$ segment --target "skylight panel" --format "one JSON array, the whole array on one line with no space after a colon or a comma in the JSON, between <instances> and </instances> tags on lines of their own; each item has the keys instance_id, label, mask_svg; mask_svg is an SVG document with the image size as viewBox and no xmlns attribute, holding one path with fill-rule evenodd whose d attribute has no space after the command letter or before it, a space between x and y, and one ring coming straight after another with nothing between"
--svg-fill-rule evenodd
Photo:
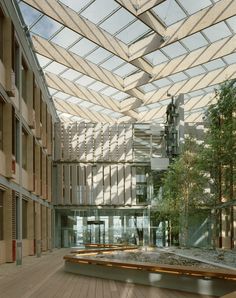
<instances>
[{"instance_id":1,"label":"skylight panel","mask_svg":"<svg viewBox=\"0 0 236 298\"><path fill-rule=\"evenodd\" d=\"M93 3L94 0L81 0L77 1L73 0L60 0L60 2L61 2L70 8L77 12L81 11L83 9L89 5L89 3Z\"/></svg>"},{"instance_id":2,"label":"skylight panel","mask_svg":"<svg viewBox=\"0 0 236 298\"><path fill-rule=\"evenodd\" d=\"M121 58L114 56L110 58L101 64L100 66L110 71L115 69L116 68L120 67L121 65L125 63Z\"/></svg>"},{"instance_id":3,"label":"skylight panel","mask_svg":"<svg viewBox=\"0 0 236 298\"><path fill-rule=\"evenodd\" d=\"M68 101L66 102L69 102L74 104L78 104L82 102L83 100L77 97L72 96L66 100Z\"/></svg>"},{"instance_id":4,"label":"skylight panel","mask_svg":"<svg viewBox=\"0 0 236 298\"><path fill-rule=\"evenodd\" d=\"M185 80L189 79L188 78L188 77L185 73L181 72L180 73L174 74L169 76L168 78L170 79L175 83Z\"/></svg>"},{"instance_id":5,"label":"skylight panel","mask_svg":"<svg viewBox=\"0 0 236 298\"><path fill-rule=\"evenodd\" d=\"M71 119L73 122L77 122L84 121L84 119L78 116L75 116L71 117Z\"/></svg>"},{"instance_id":6,"label":"skylight panel","mask_svg":"<svg viewBox=\"0 0 236 298\"><path fill-rule=\"evenodd\" d=\"M236 32L236 16L234 16L230 18L226 21L227 23L234 32L235 34Z\"/></svg>"},{"instance_id":7,"label":"skylight panel","mask_svg":"<svg viewBox=\"0 0 236 298\"><path fill-rule=\"evenodd\" d=\"M52 60L46 57L36 53L36 56L40 65L42 68L49 63L53 61Z\"/></svg>"},{"instance_id":8,"label":"skylight panel","mask_svg":"<svg viewBox=\"0 0 236 298\"><path fill-rule=\"evenodd\" d=\"M224 22L220 22L220 23L214 25L210 27L205 29L202 31L207 37L211 42L215 42L216 41L224 38L231 35L232 34L227 26Z\"/></svg>"},{"instance_id":9,"label":"skylight panel","mask_svg":"<svg viewBox=\"0 0 236 298\"><path fill-rule=\"evenodd\" d=\"M168 56L173 59L174 58L182 55L187 53L187 51L179 42L175 42L175 43L169 45L162 48L162 51Z\"/></svg>"},{"instance_id":10,"label":"skylight panel","mask_svg":"<svg viewBox=\"0 0 236 298\"><path fill-rule=\"evenodd\" d=\"M98 105L93 105L93 107L91 107L92 110L96 112L100 112L103 111L104 108Z\"/></svg>"},{"instance_id":11,"label":"skylight panel","mask_svg":"<svg viewBox=\"0 0 236 298\"><path fill-rule=\"evenodd\" d=\"M45 69L44 67L44 70L55 74L57 75L66 70L67 68L67 67L61 64L54 61L55 62L50 63Z\"/></svg>"},{"instance_id":12,"label":"skylight panel","mask_svg":"<svg viewBox=\"0 0 236 298\"><path fill-rule=\"evenodd\" d=\"M216 85L209 86L205 88L204 89L205 92L207 93L211 93L215 92L215 89L216 91L219 87L219 85L218 84L214 84Z\"/></svg>"},{"instance_id":13,"label":"skylight panel","mask_svg":"<svg viewBox=\"0 0 236 298\"><path fill-rule=\"evenodd\" d=\"M129 95L125 93L120 91L120 92L117 93L111 96L112 98L118 101L121 101L129 97Z\"/></svg>"},{"instance_id":14,"label":"skylight panel","mask_svg":"<svg viewBox=\"0 0 236 298\"><path fill-rule=\"evenodd\" d=\"M81 85L86 87L87 86L92 83L96 81L96 80L85 75L84 75L77 80L75 82Z\"/></svg>"},{"instance_id":15,"label":"skylight panel","mask_svg":"<svg viewBox=\"0 0 236 298\"><path fill-rule=\"evenodd\" d=\"M97 24L119 7L119 6L115 1L105 0L96 0L84 10L81 14L83 17L88 19L95 24Z\"/></svg>"},{"instance_id":16,"label":"skylight panel","mask_svg":"<svg viewBox=\"0 0 236 298\"><path fill-rule=\"evenodd\" d=\"M161 107L161 104L158 102L154 103L153 103L147 106L149 109L155 109Z\"/></svg>"},{"instance_id":17,"label":"skylight panel","mask_svg":"<svg viewBox=\"0 0 236 298\"><path fill-rule=\"evenodd\" d=\"M62 27L63 27L61 24L50 18L46 16L43 16L31 29L32 32L46 39L48 39L54 34Z\"/></svg>"},{"instance_id":18,"label":"skylight panel","mask_svg":"<svg viewBox=\"0 0 236 298\"><path fill-rule=\"evenodd\" d=\"M51 39L51 41L65 48L66 48L72 44L80 38L82 37L77 33L73 31L68 28L65 27Z\"/></svg>"},{"instance_id":19,"label":"skylight panel","mask_svg":"<svg viewBox=\"0 0 236 298\"><path fill-rule=\"evenodd\" d=\"M92 84L88 86L90 87L87 87L92 90L97 91L97 92L106 87L107 87L107 85L101 82L97 81Z\"/></svg>"},{"instance_id":20,"label":"skylight panel","mask_svg":"<svg viewBox=\"0 0 236 298\"><path fill-rule=\"evenodd\" d=\"M89 108L94 105L92 103L87 101L84 101L79 104L80 107Z\"/></svg>"},{"instance_id":21,"label":"skylight panel","mask_svg":"<svg viewBox=\"0 0 236 298\"><path fill-rule=\"evenodd\" d=\"M203 9L208 6L212 5L212 2L209 0L199 0L195 1L183 0L179 0L179 2L190 15L196 13L198 11Z\"/></svg>"},{"instance_id":22,"label":"skylight panel","mask_svg":"<svg viewBox=\"0 0 236 298\"><path fill-rule=\"evenodd\" d=\"M157 88L157 87L150 83L147 84L139 87L140 90L145 93L150 92L158 89Z\"/></svg>"},{"instance_id":23,"label":"skylight panel","mask_svg":"<svg viewBox=\"0 0 236 298\"><path fill-rule=\"evenodd\" d=\"M63 92L58 92L55 96L54 94L55 97L60 99L65 100L69 98L71 96Z\"/></svg>"},{"instance_id":24,"label":"skylight panel","mask_svg":"<svg viewBox=\"0 0 236 298\"><path fill-rule=\"evenodd\" d=\"M61 76L63 78L67 79L71 81L73 81L83 75L83 74L79 72L72 69L69 69L67 70L59 76Z\"/></svg>"},{"instance_id":25,"label":"skylight panel","mask_svg":"<svg viewBox=\"0 0 236 298\"><path fill-rule=\"evenodd\" d=\"M147 106L142 106L138 108L135 110L139 113L150 111L149 110Z\"/></svg>"},{"instance_id":26,"label":"skylight panel","mask_svg":"<svg viewBox=\"0 0 236 298\"><path fill-rule=\"evenodd\" d=\"M56 93L59 91L53 88L49 87L48 88L49 94L52 96Z\"/></svg>"},{"instance_id":27,"label":"skylight panel","mask_svg":"<svg viewBox=\"0 0 236 298\"><path fill-rule=\"evenodd\" d=\"M86 57L86 60L88 60L93 63L98 64L100 63L109 57L113 55L108 51L100 47L98 48Z\"/></svg>"},{"instance_id":28,"label":"skylight panel","mask_svg":"<svg viewBox=\"0 0 236 298\"><path fill-rule=\"evenodd\" d=\"M41 13L37 10L26 4L22 2L18 4L19 5L21 12L24 17L24 20L27 26L30 27L41 15L42 17L42 13Z\"/></svg>"},{"instance_id":29,"label":"skylight panel","mask_svg":"<svg viewBox=\"0 0 236 298\"><path fill-rule=\"evenodd\" d=\"M111 87L107 87L107 88L99 92L102 94L107 95L105 96L110 96L117 92L118 90L115 88Z\"/></svg>"},{"instance_id":30,"label":"skylight panel","mask_svg":"<svg viewBox=\"0 0 236 298\"><path fill-rule=\"evenodd\" d=\"M204 64L203 65L208 71L212 71L216 69L224 67L226 65L223 61L222 59L217 59L212 61L211 61Z\"/></svg>"},{"instance_id":31,"label":"skylight panel","mask_svg":"<svg viewBox=\"0 0 236 298\"><path fill-rule=\"evenodd\" d=\"M208 42L200 32L198 32L181 40L181 44L182 43L191 51L192 51L205 46L208 45Z\"/></svg>"},{"instance_id":32,"label":"skylight panel","mask_svg":"<svg viewBox=\"0 0 236 298\"><path fill-rule=\"evenodd\" d=\"M188 94L191 98L200 96L205 94L205 92L204 91L200 89L200 90L193 91L188 93Z\"/></svg>"},{"instance_id":33,"label":"skylight panel","mask_svg":"<svg viewBox=\"0 0 236 298\"><path fill-rule=\"evenodd\" d=\"M135 18L132 14L128 13L125 9L121 8L111 16L100 25L99 25L100 27L108 32L113 35L125 27L131 22L135 20Z\"/></svg>"},{"instance_id":34,"label":"skylight panel","mask_svg":"<svg viewBox=\"0 0 236 298\"><path fill-rule=\"evenodd\" d=\"M138 70L138 68L128 63L125 64L114 71L114 73L122 77L125 77L137 70Z\"/></svg>"},{"instance_id":35,"label":"skylight panel","mask_svg":"<svg viewBox=\"0 0 236 298\"><path fill-rule=\"evenodd\" d=\"M172 84L172 83L169 79L165 78L163 78L158 80L157 80L153 82L152 83L156 86L160 88L167 86Z\"/></svg>"},{"instance_id":36,"label":"skylight panel","mask_svg":"<svg viewBox=\"0 0 236 298\"><path fill-rule=\"evenodd\" d=\"M96 44L85 38L82 38L81 40L77 42L74 46L70 48L70 52L71 51L80 56L83 57L87 55L98 47Z\"/></svg>"},{"instance_id":37,"label":"skylight panel","mask_svg":"<svg viewBox=\"0 0 236 298\"><path fill-rule=\"evenodd\" d=\"M123 30L118 34L115 36L118 38L123 42L127 44L128 44L136 40L140 37L144 35L146 33L150 31L150 28L143 24L144 23L136 19L136 21Z\"/></svg>"},{"instance_id":38,"label":"skylight panel","mask_svg":"<svg viewBox=\"0 0 236 298\"><path fill-rule=\"evenodd\" d=\"M185 74L186 72L189 76L194 77L202 74L206 72L206 70L201 66L198 66L185 70Z\"/></svg>"},{"instance_id":39,"label":"skylight panel","mask_svg":"<svg viewBox=\"0 0 236 298\"><path fill-rule=\"evenodd\" d=\"M169 60L160 50L156 50L158 51L155 51L143 57L145 58L145 59L153 65L158 65Z\"/></svg>"},{"instance_id":40,"label":"skylight panel","mask_svg":"<svg viewBox=\"0 0 236 298\"><path fill-rule=\"evenodd\" d=\"M232 53L232 54L225 56L224 57L224 61L226 61L226 63L230 64L228 65L236 63L236 53Z\"/></svg>"},{"instance_id":41,"label":"skylight panel","mask_svg":"<svg viewBox=\"0 0 236 298\"><path fill-rule=\"evenodd\" d=\"M152 9L163 22L168 26L177 22L187 17L187 16L184 12L176 2L172 0L167 0L158 5Z\"/></svg>"}]
</instances>

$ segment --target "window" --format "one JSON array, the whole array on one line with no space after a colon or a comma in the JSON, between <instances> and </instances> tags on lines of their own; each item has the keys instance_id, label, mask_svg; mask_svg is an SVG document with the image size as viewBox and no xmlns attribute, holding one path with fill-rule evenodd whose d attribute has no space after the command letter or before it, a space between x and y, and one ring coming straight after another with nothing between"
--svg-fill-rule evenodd
<instances>
[{"instance_id":1,"label":"window","mask_svg":"<svg viewBox=\"0 0 236 298\"><path fill-rule=\"evenodd\" d=\"M28 136L27 132L23 129L22 130L22 166L26 171L27 169L27 136Z\"/></svg>"},{"instance_id":2,"label":"window","mask_svg":"<svg viewBox=\"0 0 236 298\"><path fill-rule=\"evenodd\" d=\"M1 99L0 97L0 150L3 150L3 108L4 104L2 100Z\"/></svg>"},{"instance_id":3,"label":"window","mask_svg":"<svg viewBox=\"0 0 236 298\"><path fill-rule=\"evenodd\" d=\"M0 60L4 61L3 60L3 46L4 48L3 41L3 31L4 33L3 29L3 26L4 16L0 8Z\"/></svg>"},{"instance_id":4,"label":"window","mask_svg":"<svg viewBox=\"0 0 236 298\"><path fill-rule=\"evenodd\" d=\"M20 57L19 46L17 42L15 40L14 44L13 53L13 59L12 63L15 76L15 85L19 90L19 77Z\"/></svg>"},{"instance_id":5,"label":"window","mask_svg":"<svg viewBox=\"0 0 236 298\"><path fill-rule=\"evenodd\" d=\"M22 202L22 239L26 239L27 237L27 201L23 199Z\"/></svg>"},{"instance_id":6,"label":"window","mask_svg":"<svg viewBox=\"0 0 236 298\"><path fill-rule=\"evenodd\" d=\"M3 199L3 192L4 191L0 190L0 241L4 239L4 217L3 219L4 214L3 209L4 207L3 202L4 204Z\"/></svg>"},{"instance_id":7,"label":"window","mask_svg":"<svg viewBox=\"0 0 236 298\"><path fill-rule=\"evenodd\" d=\"M14 133L13 135L14 139L13 154L15 157L16 162L19 163L20 144L20 124L19 120L15 118L15 114L13 119L14 121Z\"/></svg>"},{"instance_id":8,"label":"window","mask_svg":"<svg viewBox=\"0 0 236 298\"><path fill-rule=\"evenodd\" d=\"M27 102L27 76L28 68L26 63L24 59L22 59L21 70L21 76L22 74L21 82L22 94L21 94L24 101Z\"/></svg>"}]
</instances>

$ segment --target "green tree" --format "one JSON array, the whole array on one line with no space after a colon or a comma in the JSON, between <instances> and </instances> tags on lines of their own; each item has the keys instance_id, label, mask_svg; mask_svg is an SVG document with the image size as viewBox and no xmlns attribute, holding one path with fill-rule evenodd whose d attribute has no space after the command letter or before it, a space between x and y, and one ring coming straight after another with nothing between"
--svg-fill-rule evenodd
<instances>
[{"instance_id":1,"label":"green tree","mask_svg":"<svg viewBox=\"0 0 236 298\"><path fill-rule=\"evenodd\" d=\"M201 165L202 165L199 159L199 154L203 146L198 145L193 138L186 138L182 153L170 166L163 180L163 194L162 199L160 202L160 214L165 214L172 223L172 232L176 233L178 229L180 233L180 246L188 246L188 219L190 213L199 208L209 205L209 194L205 192L208 182L208 178L202 170ZM173 223L175 224L175 228L173 227Z\"/></svg>"}]
</instances>

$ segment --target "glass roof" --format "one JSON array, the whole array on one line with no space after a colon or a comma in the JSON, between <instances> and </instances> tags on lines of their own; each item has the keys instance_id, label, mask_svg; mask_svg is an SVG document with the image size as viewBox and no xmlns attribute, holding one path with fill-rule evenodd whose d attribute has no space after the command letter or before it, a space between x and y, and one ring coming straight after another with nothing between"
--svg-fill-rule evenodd
<instances>
[{"instance_id":1,"label":"glass roof","mask_svg":"<svg viewBox=\"0 0 236 298\"><path fill-rule=\"evenodd\" d=\"M77 87L73 89L73 96L63 91L63 85L57 84L57 91L48 79L49 94L57 99L88 110L88 118L84 119L84 114L70 115L70 112L58 111L60 118L64 121L86 121L97 122L99 117L93 118L93 112L100 114L103 120L105 115L118 122L120 118L127 118L134 122L145 121L159 121L165 116L165 108L169 101L166 90L174 91L176 97L183 89L186 101L203 96L208 93L214 91L218 84L228 77L236 78L236 60L235 45L236 25L236 11L227 8L227 0L166 0L143 13L142 17L136 16L129 11L128 3L124 0L121 6L117 0L57 0L57 5L63 5L66 15L61 15L58 9L58 21L54 20L48 0L43 6L40 0L25 0L18 3L31 37L35 35L40 42L43 38L46 52L41 51L39 47L35 46L36 56L40 66L44 72L72 82ZM188 104L188 113L199 113L196 119L200 117L200 110L204 108L202 103ZM150 19L150 12L153 17L171 32L175 34L174 38L165 34L165 28L159 32L159 28ZM77 27L70 24L71 10L75 11L82 25ZM53 56L53 52L47 52L47 44L53 44L56 52L62 55L59 63ZM218 4L218 8L206 20L202 21L202 10L206 8L209 12ZM186 20L195 15L201 26L194 22L194 28L190 28ZM74 63L76 55L84 61L84 63ZM61 47L67 51L68 56L61 52ZM163 35L163 40L159 43L159 35ZM204 84L205 74L209 80ZM216 69L221 75L216 77ZM79 98L82 91L84 99ZM201 90L197 87L201 81ZM80 91L76 97L76 92L80 87ZM210 46L212 51L207 51ZM225 2L224 8L221 2ZM90 92L84 92L85 88ZM146 41L152 40L150 44Z\"/></svg>"}]
</instances>

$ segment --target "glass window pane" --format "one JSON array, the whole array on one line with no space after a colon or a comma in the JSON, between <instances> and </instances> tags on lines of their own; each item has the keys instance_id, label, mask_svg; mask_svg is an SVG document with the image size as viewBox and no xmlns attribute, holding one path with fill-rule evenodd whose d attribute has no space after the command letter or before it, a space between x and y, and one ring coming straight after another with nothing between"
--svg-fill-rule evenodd
<instances>
[{"instance_id":1,"label":"glass window pane","mask_svg":"<svg viewBox=\"0 0 236 298\"><path fill-rule=\"evenodd\" d=\"M61 74L61 78L62 77L71 81L72 81L83 75L83 74L79 72L72 69L69 69L67 70Z\"/></svg>"},{"instance_id":2,"label":"glass window pane","mask_svg":"<svg viewBox=\"0 0 236 298\"><path fill-rule=\"evenodd\" d=\"M74 45L74 46L70 48L70 52L71 51L76 54L82 57L86 56L88 54L92 51L96 49L98 46L96 44L85 38L83 38L78 42Z\"/></svg>"},{"instance_id":3,"label":"glass window pane","mask_svg":"<svg viewBox=\"0 0 236 298\"><path fill-rule=\"evenodd\" d=\"M152 31L150 29L150 28L143 24L141 21L137 20L136 21L123 30L118 34L115 36L125 43L128 44L134 41L148 32Z\"/></svg>"},{"instance_id":4,"label":"glass window pane","mask_svg":"<svg viewBox=\"0 0 236 298\"><path fill-rule=\"evenodd\" d=\"M169 79L171 79L174 83L188 79L188 76L182 72L180 73L174 74L170 76L169 75Z\"/></svg>"},{"instance_id":5,"label":"glass window pane","mask_svg":"<svg viewBox=\"0 0 236 298\"><path fill-rule=\"evenodd\" d=\"M98 81L94 83L90 85L89 84L89 89L93 90L98 92L100 90L106 87L107 87L107 85L101 82Z\"/></svg>"},{"instance_id":6,"label":"glass window pane","mask_svg":"<svg viewBox=\"0 0 236 298\"><path fill-rule=\"evenodd\" d=\"M198 11L208 6L212 5L212 2L209 0L199 0L195 1L183 0L179 0L179 2L186 10L190 15L193 14Z\"/></svg>"},{"instance_id":7,"label":"glass window pane","mask_svg":"<svg viewBox=\"0 0 236 298\"><path fill-rule=\"evenodd\" d=\"M111 13L116 9L120 7L119 6L115 1L105 0L96 0L84 10L81 14L81 16L86 17L84 18L88 19L95 24L99 23L101 21L107 16Z\"/></svg>"},{"instance_id":8,"label":"glass window pane","mask_svg":"<svg viewBox=\"0 0 236 298\"><path fill-rule=\"evenodd\" d=\"M172 84L171 81L166 78L162 78L164 79L157 80L153 82L152 83L156 86L160 88L167 86L171 84Z\"/></svg>"},{"instance_id":9,"label":"glass window pane","mask_svg":"<svg viewBox=\"0 0 236 298\"><path fill-rule=\"evenodd\" d=\"M160 50L158 50L156 51L151 53L143 57L146 59L153 65L158 65L169 60Z\"/></svg>"},{"instance_id":10,"label":"glass window pane","mask_svg":"<svg viewBox=\"0 0 236 298\"><path fill-rule=\"evenodd\" d=\"M112 56L112 54L108 51L100 47L94 51L86 57L86 60L90 60L88 61L92 62L96 64L99 64L100 63L106 59L110 56Z\"/></svg>"},{"instance_id":11,"label":"glass window pane","mask_svg":"<svg viewBox=\"0 0 236 298\"><path fill-rule=\"evenodd\" d=\"M125 63L121 58L114 56L110 58L100 65L102 67L110 71L114 69L119 67L120 66Z\"/></svg>"},{"instance_id":12,"label":"glass window pane","mask_svg":"<svg viewBox=\"0 0 236 298\"><path fill-rule=\"evenodd\" d=\"M197 66L195 67L194 67L185 71L185 73L189 74L188 75L192 77L202 74L206 72L204 68L201 66Z\"/></svg>"},{"instance_id":13,"label":"glass window pane","mask_svg":"<svg viewBox=\"0 0 236 298\"><path fill-rule=\"evenodd\" d=\"M66 28L63 29L52 38L52 42L53 42L65 48L66 48L72 44L81 37L79 34L73 31L68 28L64 27Z\"/></svg>"},{"instance_id":14,"label":"glass window pane","mask_svg":"<svg viewBox=\"0 0 236 298\"><path fill-rule=\"evenodd\" d=\"M81 103L83 100L77 97L74 97L72 96L68 98L67 101L68 102L72 102L70 103L76 104Z\"/></svg>"},{"instance_id":15,"label":"glass window pane","mask_svg":"<svg viewBox=\"0 0 236 298\"><path fill-rule=\"evenodd\" d=\"M129 95L123 92L119 92L111 96L112 98L118 101L121 101L129 97Z\"/></svg>"},{"instance_id":16,"label":"glass window pane","mask_svg":"<svg viewBox=\"0 0 236 298\"><path fill-rule=\"evenodd\" d=\"M172 44L164 47L162 49L163 52L171 58L174 58L182 55L187 53L187 50L178 42L176 42Z\"/></svg>"},{"instance_id":17,"label":"glass window pane","mask_svg":"<svg viewBox=\"0 0 236 298\"><path fill-rule=\"evenodd\" d=\"M42 14L37 10L26 4L22 2L18 4L20 5L19 6L22 14L24 16L24 20L28 27L30 27Z\"/></svg>"},{"instance_id":18,"label":"glass window pane","mask_svg":"<svg viewBox=\"0 0 236 298\"><path fill-rule=\"evenodd\" d=\"M117 33L119 31L135 19L135 17L124 9L122 8L115 13L101 24L100 27L110 33L113 34Z\"/></svg>"},{"instance_id":19,"label":"glass window pane","mask_svg":"<svg viewBox=\"0 0 236 298\"><path fill-rule=\"evenodd\" d=\"M132 73L137 70L138 70L138 68L130 64L127 63L125 64L119 68L114 71L114 73L122 77L124 77Z\"/></svg>"},{"instance_id":20,"label":"glass window pane","mask_svg":"<svg viewBox=\"0 0 236 298\"><path fill-rule=\"evenodd\" d=\"M65 100L71 96L63 92L58 92L55 96L55 97L60 99Z\"/></svg>"},{"instance_id":21,"label":"glass window pane","mask_svg":"<svg viewBox=\"0 0 236 298\"><path fill-rule=\"evenodd\" d=\"M52 63L48 65L48 66L43 69L46 71L48 71L55 74L58 74L66 70L67 68L67 67L63 65L56 62L52 62Z\"/></svg>"},{"instance_id":22,"label":"glass window pane","mask_svg":"<svg viewBox=\"0 0 236 298\"><path fill-rule=\"evenodd\" d=\"M207 37L211 42L214 42L221 39L231 35L231 33L229 29L224 22L222 22L217 24L216 24L202 31Z\"/></svg>"},{"instance_id":23,"label":"glass window pane","mask_svg":"<svg viewBox=\"0 0 236 298\"><path fill-rule=\"evenodd\" d=\"M145 93L150 92L158 89L157 88L155 85L154 85L150 83L147 84L139 87L140 90Z\"/></svg>"},{"instance_id":24,"label":"glass window pane","mask_svg":"<svg viewBox=\"0 0 236 298\"><path fill-rule=\"evenodd\" d=\"M75 82L83 86L87 86L92 83L96 81L97 80L93 80L95 79L89 77L85 75L83 76L77 80Z\"/></svg>"},{"instance_id":25,"label":"glass window pane","mask_svg":"<svg viewBox=\"0 0 236 298\"><path fill-rule=\"evenodd\" d=\"M236 32L236 16L230 18L226 21L227 23L234 32L235 34Z\"/></svg>"},{"instance_id":26,"label":"glass window pane","mask_svg":"<svg viewBox=\"0 0 236 298\"><path fill-rule=\"evenodd\" d=\"M46 57L39 54L36 54L36 56L40 65L42 68L49 63L53 61L52 60Z\"/></svg>"},{"instance_id":27,"label":"glass window pane","mask_svg":"<svg viewBox=\"0 0 236 298\"><path fill-rule=\"evenodd\" d=\"M62 2L64 4L77 12L81 11L83 9L88 6L90 2L91 3L95 0L81 0L77 1L73 0L60 0L60 2Z\"/></svg>"},{"instance_id":28,"label":"glass window pane","mask_svg":"<svg viewBox=\"0 0 236 298\"><path fill-rule=\"evenodd\" d=\"M176 2L171 0L166 0L168 1L165 1L153 8L153 10L162 21L168 26L181 20L185 18L186 16L186 14L184 12Z\"/></svg>"},{"instance_id":29,"label":"glass window pane","mask_svg":"<svg viewBox=\"0 0 236 298\"><path fill-rule=\"evenodd\" d=\"M31 31L36 34L47 39L49 38L63 26L59 23L46 16L44 16L32 27Z\"/></svg>"},{"instance_id":30,"label":"glass window pane","mask_svg":"<svg viewBox=\"0 0 236 298\"><path fill-rule=\"evenodd\" d=\"M107 87L107 88L101 91L100 93L106 95L106 96L110 96L118 91L116 88L111 87Z\"/></svg>"},{"instance_id":31,"label":"glass window pane","mask_svg":"<svg viewBox=\"0 0 236 298\"><path fill-rule=\"evenodd\" d=\"M236 53L233 53L224 57L224 61L226 61L226 63L230 64L228 65L236 63Z\"/></svg>"},{"instance_id":32,"label":"glass window pane","mask_svg":"<svg viewBox=\"0 0 236 298\"><path fill-rule=\"evenodd\" d=\"M199 32L192 35L181 40L181 44L182 43L191 51L195 50L204 46L208 45L208 42L200 32Z\"/></svg>"},{"instance_id":33,"label":"glass window pane","mask_svg":"<svg viewBox=\"0 0 236 298\"><path fill-rule=\"evenodd\" d=\"M211 61L202 65L205 67L206 67L207 70L210 71L220 68L221 68L225 66L225 63L222 61L224 60L218 59Z\"/></svg>"}]
</instances>

